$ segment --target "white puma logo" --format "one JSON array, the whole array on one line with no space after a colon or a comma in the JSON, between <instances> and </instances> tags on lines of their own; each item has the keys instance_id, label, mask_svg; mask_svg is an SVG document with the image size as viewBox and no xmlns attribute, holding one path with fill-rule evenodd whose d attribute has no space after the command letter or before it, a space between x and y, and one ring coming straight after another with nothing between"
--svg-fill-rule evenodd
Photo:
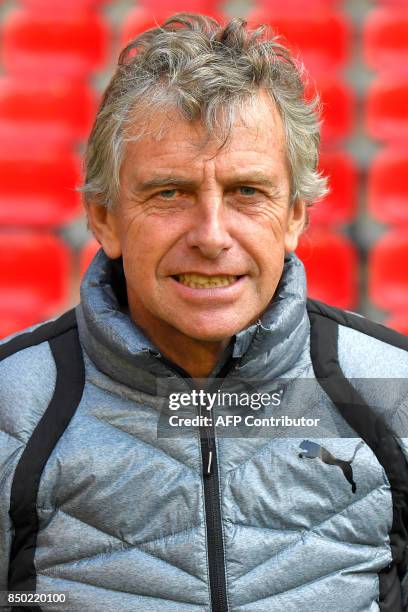
<instances>
[{"instance_id":1,"label":"white puma logo","mask_svg":"<svg viewBox=\"0 0 408 612\"><path fill-rule=\"evenodd\" d=\"M303 458L304 457L312 459L317 458L329 465L334 465L340 467L346 479L351 485L353 494L356 492L356 484L353 479L353 471L351 465L359 448L364 444L363 440L358 443L350 460L346 460L338 459L332 455L329 451L317 443L307 440L303 440L300 446L299 458Z\"/></svg>"}]
</instances>

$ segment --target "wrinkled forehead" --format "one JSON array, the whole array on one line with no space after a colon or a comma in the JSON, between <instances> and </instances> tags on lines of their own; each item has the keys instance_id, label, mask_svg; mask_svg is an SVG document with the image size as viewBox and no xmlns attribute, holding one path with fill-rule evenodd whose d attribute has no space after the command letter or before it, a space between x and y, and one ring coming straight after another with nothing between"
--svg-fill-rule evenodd
<instances>
[{"instance_id":1,"label":"wrinkled forehead","mask_svg":"<svg viewBox=\"0 0 408 612\"><path fill-rule=\"evenodd\" d=\"M149 106L148 100L142 100L135 104L129 114L124 131L124 148L133 143L166 143L170 138L177 142L182 137L184 144L199 153L205 149L212 150L215 154L222 149L226 150L233 145L234 138L249 139L253 142L262 140L267 141L269 145L283 149L285 145L285 134L282 120L275 102L267 92L260 92L246 100L233 103L227 103L223 106L213 109L203 109L200 117L194 119L188 118L183 114L183 110L173 100L162 107Z\"/></svg>"}]
</instances>

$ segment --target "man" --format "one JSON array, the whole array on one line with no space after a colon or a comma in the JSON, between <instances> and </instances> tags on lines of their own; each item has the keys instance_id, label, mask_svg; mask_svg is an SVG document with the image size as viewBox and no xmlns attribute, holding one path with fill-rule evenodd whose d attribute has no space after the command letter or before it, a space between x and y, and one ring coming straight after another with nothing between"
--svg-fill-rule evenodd
<instances>
[{"instance_id":1,"label":"man","mask_svg":"<svg viewBox=\"0 0 408 612\"><path fill-rule=\"evenodd\" d=\"M0 588L7 591L61 594L67 601L32 605L58 610L263 612L300 609L343 612L408 609L406 572L408 469L405 456L407 340L363 318L306 300L304 267L293 253L307 221L307 207L325 194L325 180L317 172L319 129L315 104L304 101L301 75L285 48L262 31L248 32L243 21L235 18L225 28L202 16L181 14L139 37L122 52L117 70L105 94L88 144L84 192L89 225L102 247L83 281L78 309L5 342L1 353L0 540ZM217 388L225 382L226 388L243 390L276 389L263 409L259 436L249 433L255 416L245 412L246 429L220 434L213 421L224 412ZM208 418L189 430L190 435L167 435L186 393L192 400L208 387L212 390L210 410L195 407L191 414ZM322 419L324 436L302 433L303 423ZM390 387L366 379L399 379ZM290 408L279 420L273 416L280 404ZM265 434L274 417L278 427Z\"/></svg>"}]
</instances>

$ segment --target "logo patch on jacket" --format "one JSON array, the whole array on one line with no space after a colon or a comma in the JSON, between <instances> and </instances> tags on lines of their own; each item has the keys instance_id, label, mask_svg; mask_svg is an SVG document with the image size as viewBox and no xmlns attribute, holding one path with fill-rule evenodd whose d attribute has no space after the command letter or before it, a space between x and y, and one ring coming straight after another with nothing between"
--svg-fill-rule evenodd
<instances>
[{"instance_id":1,"label":"logo patch on jacket","mask_svg":"<svg viewBox=\"0 0 408 612\"><path fill-rule=\"evenodd\" d=\"M352 456L349 460L345 460L339 459L334 456L326 449L322 446L314 442L307 440L303 440L299 449L299 458L319 459L326 464L337 466L341 469L345 478L351 485L352 493L356 493L356 484L353 477L352 463L359 449L365 444L361 440L357 445Z\"/></svg>"}]
</instances>

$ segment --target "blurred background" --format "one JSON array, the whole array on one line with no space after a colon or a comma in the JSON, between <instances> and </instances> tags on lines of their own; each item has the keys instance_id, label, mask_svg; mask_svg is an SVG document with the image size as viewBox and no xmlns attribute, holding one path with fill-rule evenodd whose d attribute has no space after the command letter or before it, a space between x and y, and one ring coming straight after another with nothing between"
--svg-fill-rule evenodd
<instances>
[{"instance_id":1,"label":"blurred background","mask_svg":"<svg viewBox=\"0 0 408 612\"><path fill-rule=\"evenodd\" d=\"M283 36L296 55L302 58L322 98L324 123L322 133L321 168L330 178L331 194L311 212L311 224L297 251L307 269L310 296L343 308L354 310L408 334L408 99L408 0L226 0L115 0L0 0L0 338L56 315L77 303L79 282L97 247L87 230L80 199L74 188L81 183L81 158L100 96L113 72L120 48L130 39L176 11L185 10L212 15L224 22L234 16L246 17L251 24L267 23Z\"/></svg>"}]
</instances>

